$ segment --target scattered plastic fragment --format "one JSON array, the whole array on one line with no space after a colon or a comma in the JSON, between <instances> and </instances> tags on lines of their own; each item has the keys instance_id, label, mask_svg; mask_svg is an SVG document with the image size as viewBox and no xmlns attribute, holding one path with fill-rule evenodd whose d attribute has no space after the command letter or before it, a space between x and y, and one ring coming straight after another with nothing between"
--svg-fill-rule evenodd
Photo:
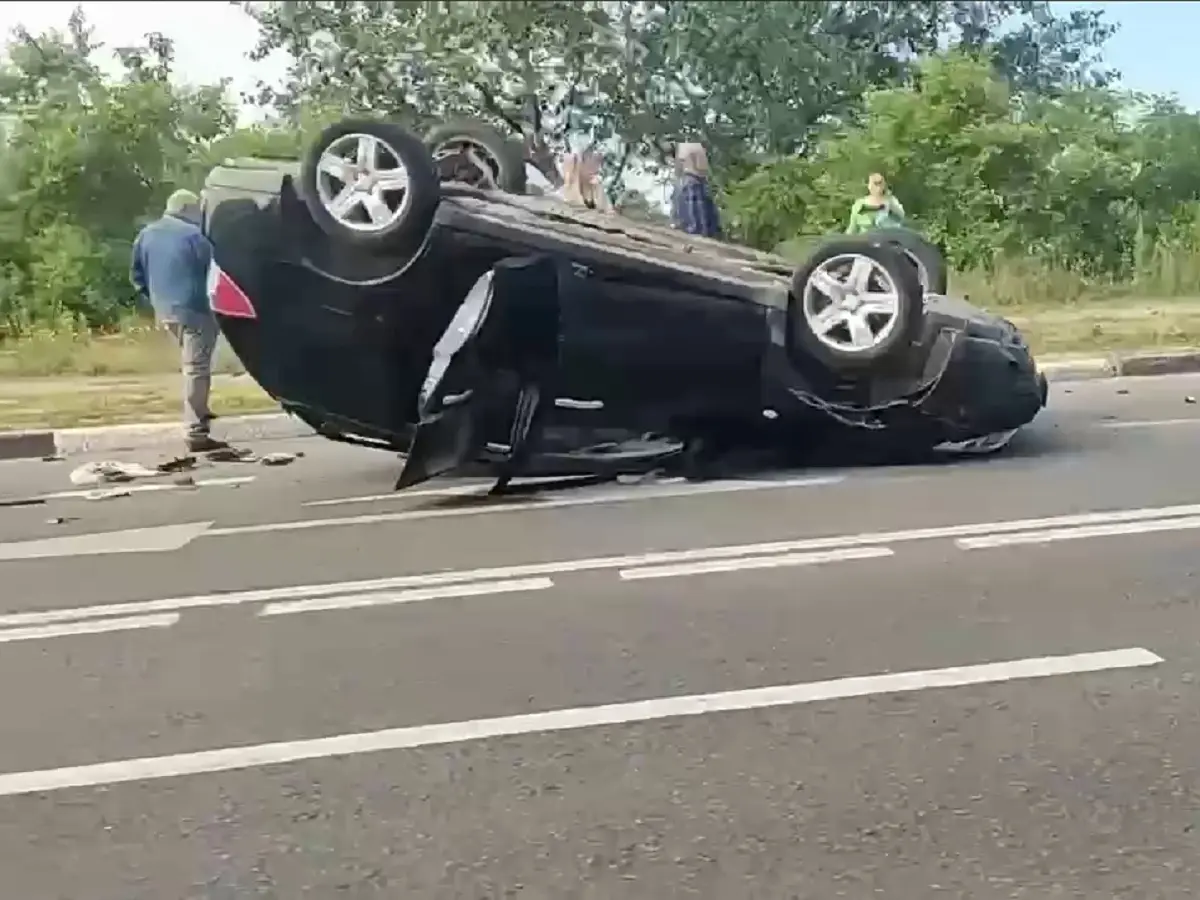
<instances>
[{"instance_id":1,"label":"scattered plastic fragment","mask_svg":"<svg viewBox=\"0 0 1200 900\"><path fill-rule=\"evenodd\" d=\"M81 465L71 472L70 477L72 484L79 486L127 482L137 479L156 476L159 472L136 463L127 463L116 461L95 461Z\"/></svg>"}]
</instances>

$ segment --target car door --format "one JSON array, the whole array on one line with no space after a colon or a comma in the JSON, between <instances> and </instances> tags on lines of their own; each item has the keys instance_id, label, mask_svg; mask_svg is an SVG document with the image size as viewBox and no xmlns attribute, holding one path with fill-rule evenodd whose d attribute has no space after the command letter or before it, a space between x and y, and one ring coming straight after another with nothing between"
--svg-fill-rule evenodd
<instances>
[{"instance_id":1,"label":"car door","mask_svg":"<svg viewBox=\"0 0 1200 900\"><path fill-rule=\"evenodd\" d=\"M700 416L745 408L758 402L762 352L765 342L765 322L761 307L740 299L682 289L661 273L639 272L632 269L576 264L561 297L561 366L559 384L561 395L580 407L594 409L593 419L609 422L629 421L656 428L665 417Z\"/></svg>"},{"instance_id":2,"label":"car door","mask_svg":"<svg viewBox=\"0 0 1200 900\"><path fill-rule=\"evenodd\" d=\"M559 336L558 295L560 263L546 255L502 259L472 286L433 350L433 357L418 400L418 422L397 490L453 471L477 459L487 441L511 436L486 434L485 427L495 427L497 407L506 406L498 420L524 422L526 429L532 425L534 410L526 407L533 396L541 402L537 387L553 383L557 373ZM513 438L510 453L518 453L520 440Z\"/></svg>"},{"instance_id":3,"label":"car door","mask_svg":"<svg viewBox=\"0 0 1200 900\"><path fill-rule=\"evenodd\" d=\"M485 441L481 431L483 397L476 395L482 388L483 366L479 353L478 339L492 309L493 291L493 273L489 270L469 291L434 348L433 357L418 399L419 418L405 463L396 485L399 490L452 471L477 456Z\"/></svg>"}]
</instances>

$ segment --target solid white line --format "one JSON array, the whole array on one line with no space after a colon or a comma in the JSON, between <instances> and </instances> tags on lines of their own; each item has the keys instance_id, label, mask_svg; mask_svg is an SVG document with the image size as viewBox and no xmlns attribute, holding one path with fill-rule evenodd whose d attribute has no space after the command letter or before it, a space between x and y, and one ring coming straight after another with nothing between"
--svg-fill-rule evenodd
<instances>
[{"instance_id":1,"label":"solid white line","mask_svg":"<svg viewBox=\"0 0 1200 900\"><path fill-rule=\"evenodd\" d=\"M993 548L997 547L1039 544L1100 537L1156 533L1181 530L1191 530L1200 528L1200 516L1192 517L1069 528L1051 529L960 539L955 542L962 549L968 550Z\"/></svg>"},{"instance_id":2,"label":"solid white line","mask_svg":"<svg viewBox=\"0 0 1200 900\"><path fill-rule=\"evenodd\" d=\"M1100 422L1100 427L1121 429L1127 428L1151 427L1189 425L1200 426L1200 416L1191 418L1182 418L1158 420L1123 421Z\"/></svg>"},{"instance_id":3,"label":"solid white line","mask_svg":"<svg viewBox=\"0 0 1200 900\"><path fill-rule=\"evenodd\" d=\"M0 629L0 643L42 639L69 636L151 628L165 628L176 624L181 617L178 613L140 616L123 618L101 619L55 625L20 628Z\"/></svg>"},{"instance_id":4,"label":"solid white line","mask_svg":"<svg viewBox=\"0 0 1200 900\"><path fill-rule=\"evenodd\" d=\"M212 523L204 522L105 532L71 535L43 539L0 543L0 560L7 561L42 558L121 553L166 552L180 549L205 532Z\"/></svg>"},{"instance_id":5,"label":"solid white line","mask_svg":"<svg viewBox=\"0 0 1200 900\"><path fill-rule=\"evenodd\" d=\"M409 603L438 599L460 598L551 589L555 585L550 578L527 579L461 584L388 593L370 593L318 598L269 604L260 612L260 616L275 616L326 610L338 610Z\"/></svg>"},{"instance_id":6,"label":"solid white line","mask_svg":"<svg viewBox=\"0 0 1200 900\"><path fill-rule=\"evenodd\" d=\"M894 552L886 547L863 547L838 550L788 554L720 560L713 560L672 565L634 568L618 570L619 579L628 580L666 578L770 568L814 565L833 562L859 560L894 556Z\"/></svg>"},{"instance_id":7,"label":"solid white line","mask_svg":"<svg viewBox=\"0 0 1200 900\"><path fill-rule=\"evenodd\" d=\"M509 512L524 512L635 501L761 490L821 486L839 483L846 477L838 475L774 480L691 483L687 482L659 487L643 487L622 491L610 491L588 495L551 499L537 498L516 502L483 503L478 506L420 509L346 517L280 522L210 529L206 534L211 537L219 537L274 532L284 532L336 526L347 526L495 514Z\"/></svg>"},{"instance_id":8,"label":"solid white line","mask_svg":"<svg viewBox=\"0 0 1200 900\"><path fill-rule=\"evenodd\" d=\"M788 706L840 699L1153 666L1164 661L1157 655L1139 647L1119 650L861 677L698 695L657 698L641 701L343 735L322 738L226 748L44 770L0 774L0 797L253 768L310 760L441 745L501 737L546 733L728 712Z\"/></svg>"},{"instance_id":9,"label":"solid white line","mask_svg":"<svg viewBox=\"0 0 1200 900\"><path fill-rule=\"evenodd\" d=\"M176 483L156 483L136 484L116 482L98 485L93 488L55 492L30 498L36 500L85 499L96 493L110 490L125 491L131 493L148 493L187 490L206 487L233 486L249 483L255 481L255 475L206 479L198 479L191 483L184 484Z\"/></svg>"},{"instance_id":10,"label":"solid white line","mask_svg":"<svg viewBox=\"0 0 1200 900\"><path fill-rule=\"evenodd\" d=\"M924 540L940 540L1059 527L1068 527L1200 515L1200 504L1160 508L1120 510L1039 518L826 537L796 539L784 541L611 556L465 570L453 570L364 580L279 587L44 611L0 615L0 626L49 623L86 617L218 607L345 594L374 592L488 580L536 577L733 558L891 544Z\"/></svg>"},{"instance_id":11,"label":"solid white line","mask_svg":"<svg viewBox=\"0 0 1200 900\"><path fill-rule=\"evenodd\" d=\"M305 507L321 507L393 501L414 498L468 496L475 495L486 496L494 483L490 481L468 484L426 489L394 491L388 493L309 501L301 504ZM523 486L565 480L561 478L540 477L515 480L513 486Z\"/></svg>"}]
</instances>

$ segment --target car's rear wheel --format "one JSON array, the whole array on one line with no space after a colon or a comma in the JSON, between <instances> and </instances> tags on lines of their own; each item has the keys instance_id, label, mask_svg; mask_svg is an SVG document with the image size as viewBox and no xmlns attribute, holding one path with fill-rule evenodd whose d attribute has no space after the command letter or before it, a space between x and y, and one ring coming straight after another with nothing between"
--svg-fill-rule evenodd
<instances>
[{"instance_id":1,"label":"car's rear wheel","mask_svg":"<svg viewBox=\"0 0 1200 900\"><path fill-rule=\"evenodd\" d=\"M887 243L898 249L911 263L917 271L919 280L925 293L945 295L948 289L948 272L944 256L938 247L918 233L902 228L892 228L869 232L867 236L879 243Z\"/></svg>"},{"instance_id":2,"label":"car's rear wheel","mask_svg":"<svg viewBox=\"0 0 1200 900\"><path fill-rule=\"evenodd\" d=\"M838 374L875 374L909 361L912 346L920 339L923 322L923 292L914 267L898 250L864 235L833 240L817 250L794 274L789 307L790 352L804 360L815 359Z\"/></svg>"},{"instance_id":3,"label":"car's rear wheel","mask_svg":"<svg viewBox=\"0 0 1200 900\"><path fill-rule=\"evenodd\" d=\"M443 182L458 182L488 190L497 190L515 194L524 194L527 186L527 176L522 145L484 123L468 120L457 120L434 128L426 136L425 141L434 159L439 178Z\"/></svg>"},{"instance_id":4,"label":"car's rear wheel","mask_svg":"<svg viewBox=\"0 0 1200 900\"><path fill-rule=\"evenodd\" d=\"M418 250L427 238L440 197L439 184L429 152L421 140L397 124L363 119L346 119L325 129L309 148L301 170L301 197L314 221L328 237L345 246L390 255L410 254Z\"/></svg>"}]
</instances>

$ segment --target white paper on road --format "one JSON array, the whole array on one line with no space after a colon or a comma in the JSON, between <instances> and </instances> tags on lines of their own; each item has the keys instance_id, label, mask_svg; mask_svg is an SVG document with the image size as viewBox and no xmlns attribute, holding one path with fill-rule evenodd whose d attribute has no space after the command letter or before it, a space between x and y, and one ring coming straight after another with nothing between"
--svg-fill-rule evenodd
<instances>
[{"instance_id":1,"label":"white paper on road","mask_svg":"<svg viewBox=\"0 0 1200 900\"><path fill-rule=\"evenodd\" d=\"M1140 647L930 670L875 675L708 694L670 697L519 715L248 746L235 747L45 770L0 774L0 797L255 768L332 757L342 757L520 735L527 735L795 705L857 697L957 687L1151 666L1163 662L1162 657Z\"/></svg>"}]
</instances>

